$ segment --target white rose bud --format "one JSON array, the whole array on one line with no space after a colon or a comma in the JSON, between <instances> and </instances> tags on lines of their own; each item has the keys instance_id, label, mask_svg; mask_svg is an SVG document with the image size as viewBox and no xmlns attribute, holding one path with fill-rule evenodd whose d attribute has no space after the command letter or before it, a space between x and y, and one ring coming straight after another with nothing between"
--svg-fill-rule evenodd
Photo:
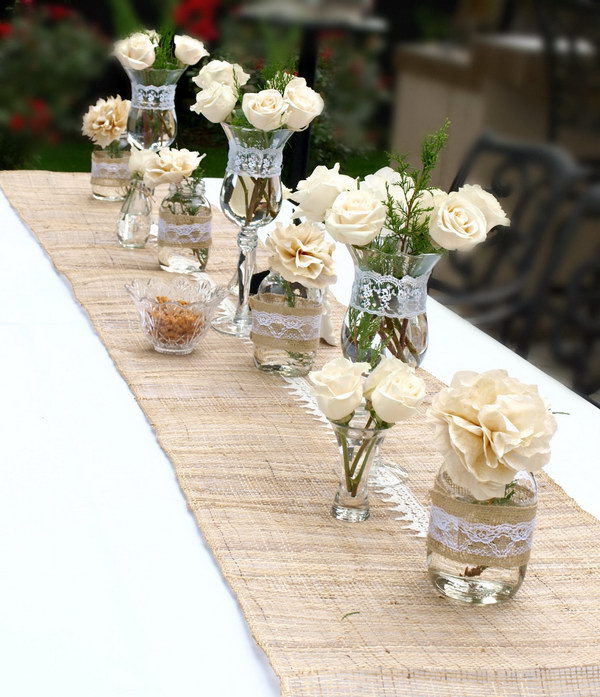
<instances>
[{"instance_id":1,"label":"white rose bud","mask_svg":"<svg viewBox=\"0 0 600 697\"><path fill-rule=\"evenodd\" d=\"M380 381L397 370L407 369L412 370L409 366L399 359L392 356L384 358L373 370L367 377L364 387L364 396L370 400L373 391Z\"/></svg>"},{"instance_id":2,"label":"white rose bud","mask_svg":"<svg viewBox=\"0 0 600 697\"><path fill-rule=\"evenodd\" d=\"M338 173L341 166L337 162L334 167L330 169L321 165L317 166L308 178L299 182L296 192L289 194L289 198L299 205L295 212L295 216L304 218L313 222L323 222L327 212L331 207L339 194L345 191L356 190L357 186L356 182L352 177Z\"/></svg>"},{"instance_id":3,"label":"white rose bud","mask_svg":"<svg viewBox=\"0 0 600 697\"><path fill-rule=\"evenodd\" d=\"M393 423L410 418L426 396L426 391L424 381L416 375L414 370L405 364L380 379L371 392L371 401L376 414L383 421L387 423Z\"/></svg>"},{"instance_id":4,"label":"white rose bud","mask_svg":"<svg viewBox=\"0 0 600 697\"><path fill-rule=\"evenodd\" d=\"M481 210L468 199L458 192L453 192L448 194L433 195L434 209L430 216L429 233L435 243L448 250L469 250L484 241L487 237L488 225L485 217Z\"/></svg>"},{"instance_id":5,"label":"white rose bud","mask_svg":"<svg viewBox=\"0 0 600 697\"><path fill-rule=\"evenodd\" d=\"M403 177L391 167L387 166L382 168L373 174L366 176L361 186L361 190L367 190L371 192L380 200L384 202L388 201L388 191L397 202L401 205L406 206L407 202L407 197L410 201L414 187L414 181L408 176ZM404 181L405 186L408 195L405 195L404 188L400 185Z\"/></svg>"},{"instance_id":6,"label":"white rose bud","mask_svg":"<svg viewBox=\"0 0 600 697\"><path fill-rule=\"evenodd\" d=\"M319 93L307 86L304 78L294 78L289 82L284 91L283 97L288 104L285 120L286 127L292 130L300 130L306 128L311 122L316 117L322 113L324 106L324 102Z\"/></svg>"},{"instance_id":7,"label":"white rose bud","mask_svg":"<svg viewBox=\"0 0 600 697\"><path fill-rule=\"evenodd\" d=\"M151 67L155 60L155 46L149 34L140 32L132 35L126 39L115 42L114 54L125 68L137 70L142 70Z\"/></svg>"},{"instance_id":8,"label":"white rose bud","mask_svg":"<svg viewBox=\"0 0 600 697\"><path fill-rule=\"evenodd\" d=\"M243 112L251 125L260 130L267 131L271 131L283 127L288 104L277 90L269 89L256 93L248 93L243 96L242 105Z\"/></svg>"},{"instance_id":9,"label":"white rose bud","mask_svg":"<svg viewBox=\"0 0 600 697\"><path fill-rule=\"evenodd\" d=\"M500 225L505 226L510 225L510 221L495 196L486 191L479 185L467 185L461 187L458 191L458 193L478 208L483 214L487 223L487 232Z\"/></svg>"},{"instance_id":10,"label":"white rose bud","mask_svg":"<svg viewBox=\"0 0 600 697\"><path fill-rule=\"evenodd\" d=\"M209 55L202 42L187 35L175 35L174 40L175 49L174 52L176 58L182 63L186 65L194 65L203 58Z\"/></svg>"},{"instance_id":11,"label":"white rose bud","mask_svg":"<svg viewBox=\"0 0 600 697\"><path fill-rule=\"evenodd\" d=\"M363 379L362 374L370 368L369 363L353 363L347 359L340 357L329 362L323 366L322 370L309 372L309 378L313 385L313 393L322 412L330 420L339 422L346 421L360 404L363 396Z\"/></svg>"},{"instance_id":12,"label":"white rose bud","mask_svg":"<svg viewBox=\"0 0 600 697\"><path fill-rule=\"evenodd\" d=\"M326 228L336 241L357 246L364 246L368 244L380 233L386 218L386 209L382 202L368 190L358 190L340 193L335 200L330 211L325 220Z\"/></svg>"},{"instance_id":13,"label":"white rose bud","mask_svg":"<svg viewBox=\"0 0 600 697\"><path fill-rule=\"evenodd\" d=\"M206 89L200 91L196 96L196 103L191 106L190 110L203 115L210 121L214 123L220 123L226 120L233 110L237 101L237 97L234 91L230 86L216 82L214 82Z\"/></svg>"},{"instance_id":14,"label":"white rose bud","mask_svg":"<svg viewBox=\"0 0 600 697\"><path fill-rule=\"evenodd\" d=\"M152 151L144 149L140 149L134 146L131 147L130 156L128 164L129 170L132 174L144 174L148 163L156 156L156 153Z\"/></svg>"},{"instance_id":15,"label":"white rose bud","mask_svg":"<svg viewBox=\"0 0 600 697\"><path fill-rule=\"evenodd\" d=\"M239 64L232 64L226 61L216 60L212 60L202 67L197 76L191 80L202 89L207 89L215 82L227 85L232 88L241 87L247 83L250 77Z\"/></svg>"}]
</instances>

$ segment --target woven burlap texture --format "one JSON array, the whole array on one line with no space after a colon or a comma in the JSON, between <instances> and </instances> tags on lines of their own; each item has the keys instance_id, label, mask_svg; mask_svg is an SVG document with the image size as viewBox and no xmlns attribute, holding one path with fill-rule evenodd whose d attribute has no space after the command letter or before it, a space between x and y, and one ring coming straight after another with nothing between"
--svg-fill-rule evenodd
<instances>
[{"instance_id":1,"label":"woven burlap texture","mask_svg":"<svg viewBox=\"0 0 600 697\"><path fill-rule=\"evenodd\" d=\"M16 210L40 241L59 272L63 274L155 430L159 442L170 458L189 506L239 602L252 632L280 679L284 697L540 697L598 697L600 693L600 522L580 509L549 479L542 475L537 527L527 579L515 600L497 607L468 607L441 597L430 585L425 572L425 540L408 533L383 502L372 496L372 518L363 524L348 524L331 519L329 510L337 485L335 470L337 454L331 433L290 396L282 379L254 369L249 343L210 331L190 357L171 357L153 353L139 328L137 314L123 287L126 281L158 275L156 249L126 250L117 246L115 229L119 206L90 198L89 175L39 172L0 173L0 184ZM423 423L425 404L418 417L390 430L382 454L407 468L415 495L424 503L440 463L428 426ZM236 261L235 232L215 210L210 274L225 282ZM339 349L320 347L318 365L339 354ZM433 377L426 376L429 396L441 386Z\"/></svg>"}]
</instances>

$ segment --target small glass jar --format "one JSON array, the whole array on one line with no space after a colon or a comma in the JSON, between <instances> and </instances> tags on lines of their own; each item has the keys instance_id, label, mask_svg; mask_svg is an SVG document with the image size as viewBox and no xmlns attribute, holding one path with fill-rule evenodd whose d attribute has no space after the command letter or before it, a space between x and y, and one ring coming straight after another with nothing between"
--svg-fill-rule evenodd
<instances>
[{"instance_id":1,"label":"small glass jar","mask_svg":"<svg viewBox=\"0 0 600 697\"><path fill-rule=\"evenodd\" d=\"M522 584L526 572L534 530L537 501L537 487L533 475L524 471L517 473L513 481L506 486L504 496L486 500L477 500L468 491L453 482L446 470L442 466L431 494L432 503L427 544L427 564L429 577L436 589L448 597L472 604L496 604L514 596Z\"/></svg>"},{"instance_id":2,"label":"small glass jar","mask_svg":"<svg viewBox=\"0 0 600 697\"><path fill-rule=\"evenodd\" d=\"M345 425L330 421L338 442L340 456L338 469L339 485L331 510L332 517L347 522L363 522L370 517L368 494L370 468L377 457L387 429L375 428L368 427L370 422L365 420L365 414L357 412L356 417L351 423Z\"/></svg>"},{"instance_id":3,"label":"small glass jar","mask_svg":"<svg viewBox=\"0 0 600 697\"><path fill-rule=\"evenodd\" d=\"M160 267L166 271L185 274L194 273L205 270L208 261L211 238L212 210L206 197L204 180L187 178L178 184L171 184L168 195L163 201L159 210L158 239L158 258Z\"/></svg>"},{"instance_id":4,"label":"small glass jar","mask_svg":"<svg viewBox=\"0 0 600 697\"><path fill-rule=\"evenodd\" d=\"M256 296L252 297L250 303L252 310L252 327L251 338L254 344L254 363L260 370L277 373L290 377L306 375L313 367L320 338L320 329L323 294L322 290L287 281L279 273L272 271L261 282Z\"/></svg>"},{"instance_id":5,"label":"small glass jar","mask_svg":"<svg viewBox=\"0 0 600 697\"><path fill-rule=\"evenodd\" d=\"M146 186L141 178L135 177L131 179L128 191L120 212L117 228L117 235L120 245L126 248L144 248L151 232L152 212L152 190Z\"/></svg>"},{"instance_id":6,"label":"small glass jar","mask_svg":"<svg viewBox=\"0 0 600 697\"><path fill-rule=\"evenodd\" d=\"M123 201L126 196L130 178L130 174L128 166L130 154L128 142L124 138L106 148L94 146L91 157L91 181L92 195L95 199L105 201Z\"/></svg>"}]
</instances>

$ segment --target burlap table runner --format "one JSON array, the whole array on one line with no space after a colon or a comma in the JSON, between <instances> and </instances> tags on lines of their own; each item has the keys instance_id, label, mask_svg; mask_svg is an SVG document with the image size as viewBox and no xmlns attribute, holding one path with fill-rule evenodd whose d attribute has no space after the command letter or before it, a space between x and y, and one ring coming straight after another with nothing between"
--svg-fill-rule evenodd
<instances>
[{"instance_id":1,"label":"burlap table runner","mask_svg":"<svg viewBox=\"0 0 600 697\"><path fill-rule=\"evenodd\" d=\"M127 280L158 274L155 249L123 250L115 242L115 225L119 205L91 200L88 175L39 172L0 173L0 183L11 202L66 278L155 430L160 444L171 459L187 502L237 598L258 644L268 655L286 697L482 697L598 697L600 693L600 545L600 522L583 512L550 480L542 476L538 523L528 575L515 600L497 607L466 607L438 596L425 576L425 540L407 532L382 500L372 499L372 518L363 524L345 524L331 518L328 511L337 485L334 470L337 454L329 433L292 397L279 377L261 373L252 366L251 345L210 331L197 352L184 358L153 353L139 329L136 313L122 286ZM428 429L418 419L391 429L383 453L408 469L414 495L424 503L439 463ZM214 242L209 271L222 281L229 277L236 258L234 230L215 212ZM319 364L338 354L338 349L320 349ZM440 388L438 381L427 376L429 394Z\"/></svg>"}]
</instances>

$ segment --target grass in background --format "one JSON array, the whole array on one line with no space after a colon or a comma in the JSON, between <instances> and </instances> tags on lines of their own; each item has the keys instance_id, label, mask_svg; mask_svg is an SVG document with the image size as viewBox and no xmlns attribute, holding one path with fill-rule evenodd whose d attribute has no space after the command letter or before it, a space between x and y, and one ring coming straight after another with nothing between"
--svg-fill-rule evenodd
<instances>
[{"instance_id":1,"label":"grass in background","mask_svg":"<svg viewBox=\"0 0 600 697\"><path fill-rule=\"evenodd\" d=\"M39 148L36 155L27 163L27 169L37 169L66 172L90 172L91 147L88 143L83 141L64 141L57 145L44 145ZM348 157L345 161L340 163L342 172L353 177L364 176L375 171L389 163L384 153L374 152L364 156L356 155ZM203 167L207 177L223 177L227 160L227 150L225 144L221 147L215 147L207 149L207 155L203 162Z\"/></svg>"}]
</instances>

